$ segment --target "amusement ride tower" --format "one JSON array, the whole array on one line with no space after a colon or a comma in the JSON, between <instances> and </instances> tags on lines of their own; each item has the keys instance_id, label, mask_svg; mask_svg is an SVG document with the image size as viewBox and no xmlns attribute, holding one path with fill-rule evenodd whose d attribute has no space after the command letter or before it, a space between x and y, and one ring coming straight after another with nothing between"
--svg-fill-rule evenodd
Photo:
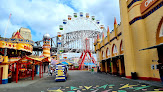
<instances>
[{"instance_id":1,"label":"amusement ride tower","mask_svg":"<svg viewBox=\"0 0 163 92\"><path fill-rule=\"evenodd\" d=\"M50 57L50 47L51 49L50 42L50 35L49 34L45 34L43 37L43 53L44 57Z\"/></svg>"}]
</instances>

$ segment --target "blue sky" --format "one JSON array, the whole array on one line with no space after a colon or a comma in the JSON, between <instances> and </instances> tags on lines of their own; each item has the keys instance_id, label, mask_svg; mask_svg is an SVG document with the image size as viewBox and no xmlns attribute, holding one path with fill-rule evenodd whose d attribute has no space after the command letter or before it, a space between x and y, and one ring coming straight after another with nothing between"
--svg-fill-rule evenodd
<instances>
[{"instance_id":1,"label":"blue sky","mask_svg":"<svg viewBox=\"0 0 163 92\"><path fill-rule=\"evenodd\" d=\"M17 31L20 27L28 28L31 30L32 36L32 40L35 41L42 40L43 34L48 33L52 36L50 37L56 36L59 29L59 25L61 25L63 19L67 19L68 14L69 15L73 15L73 13L78 13L79 15L79 12L88 13L91 15L89 16L94 16L99 20L105 25L105 27L109 26L111 31L113 29L114 19L115 16L116 17L119 24L120 20L119 1L120 0L0 0L0 34L3 38L4 34L4 31L7 25L8 18L10 13L12 13L11 19L8 28L7 32L6 37L9 38L11 37L13 32Z\"/></svg>"},{"instance_id":2,"label":"blue sky","mask_svg":"<svg viewBox=\"0 0 163 92\"><path fill-rule=\"evenodd\" d=\"M0 3L0 35L4 37L4 31L7 25L8 18L10 13L12 13L11 19L8 28L7 32L6 37L10 38L13 32L17 31L20 27L30 28L32 33L32 38L35 42L36 41L43 39L39 36L43 36L43 34L48 33L52 36L55 36L59 25L62 24L62 20L67 18L68 15L73 15L75 12L79 14L79 12L88 13L90 13L90 16L94 16L102 22L105 26L105 27L109 25L111 31L113 28L114 17L116 17L119 24L120 20L119 5L119 0L1 0Z\"/></svg>"}]
</instances>

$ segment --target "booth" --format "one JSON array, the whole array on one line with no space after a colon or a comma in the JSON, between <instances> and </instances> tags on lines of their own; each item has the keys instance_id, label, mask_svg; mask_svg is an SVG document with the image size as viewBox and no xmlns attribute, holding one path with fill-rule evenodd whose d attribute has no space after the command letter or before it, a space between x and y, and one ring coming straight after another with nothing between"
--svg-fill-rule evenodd
<instances>
[{"instance_id":1,"label":"booth","mask_svg":"<svg viewBox=\"0 0 163 92\"><path fill-rule=\"evenodd\" d=\"M55 81L66 81L68 76L67 69L66 65L61 64L57 64L59 65L56 65L56 69L55 72L56 70Z\"/></svg>"}]
</instances>

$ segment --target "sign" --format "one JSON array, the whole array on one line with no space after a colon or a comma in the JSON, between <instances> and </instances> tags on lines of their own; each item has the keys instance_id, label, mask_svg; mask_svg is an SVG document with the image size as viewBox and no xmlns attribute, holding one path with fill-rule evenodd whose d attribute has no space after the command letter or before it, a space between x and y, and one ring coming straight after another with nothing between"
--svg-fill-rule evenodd
<instances>
[{"instance_id":1,"label":"sign","mask_svg":"<svg viewBox=\"0 0 163 92\"><path fill-rule=\"evenodd\" d=\"M30 52L32 53L33 47L32 45L24 43L14 43L2 41L0 41L0 48L5 48L14 49L21 50L25 51Z\"/></svg>"},{"instance_id":2,"label":"sign","mask_svg":"<svg viewBox=\"0 0 163 92\"><path fill-rule=\"evenodd\" d=\"M144 0L141 5L140 8L141 13L143 13L154 4L158 1L160 0Z\"/></svg>"}]
</instances>

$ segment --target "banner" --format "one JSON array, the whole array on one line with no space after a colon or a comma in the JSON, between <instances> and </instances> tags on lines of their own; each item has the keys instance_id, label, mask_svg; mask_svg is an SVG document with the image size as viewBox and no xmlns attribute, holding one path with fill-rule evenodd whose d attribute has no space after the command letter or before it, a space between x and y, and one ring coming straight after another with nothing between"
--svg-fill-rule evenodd
<instances>
[{"instance_id":1,"label":"banner","mask_svg":"<svg viewBox=\"0 0 163 92\"><path fill-rule=\"evenodd\" d=\"M33 46L29 44L21 43L14 43L2 41L0 41L0 48L7 48L12 49L21 50L25 51L30 52L32 53L33 49Z\"/></svg>"}]
</instances>

